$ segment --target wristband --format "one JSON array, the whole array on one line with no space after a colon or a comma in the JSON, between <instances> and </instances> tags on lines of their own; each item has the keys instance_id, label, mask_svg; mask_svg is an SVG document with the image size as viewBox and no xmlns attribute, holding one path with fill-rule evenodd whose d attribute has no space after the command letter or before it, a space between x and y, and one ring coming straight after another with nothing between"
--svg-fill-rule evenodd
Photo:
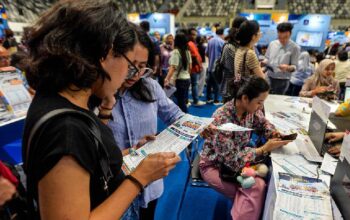
<instances>
[{"instance_id":1,"label":"wristband","mask_svg":"<svg viewBox=\"0 0 350 220\"><path fill-rule=\"evenodd\" d=\"M131 175L128 175L124 177L129 180L135 184L140 190L141 194L144 190L144 187L143 186L136 178Z\"/></svg>"},{"instance_id":2,"label":"wristband","mask_svg":"<svg viewBox=\"0 0 350 220\"><path fill-rule=\"evenodd\" d=\"M109 115L99 113L98 116L98 118L103 119L113 120L113 115L111 114L107 114Z\"/></svg>"}]
</instances>

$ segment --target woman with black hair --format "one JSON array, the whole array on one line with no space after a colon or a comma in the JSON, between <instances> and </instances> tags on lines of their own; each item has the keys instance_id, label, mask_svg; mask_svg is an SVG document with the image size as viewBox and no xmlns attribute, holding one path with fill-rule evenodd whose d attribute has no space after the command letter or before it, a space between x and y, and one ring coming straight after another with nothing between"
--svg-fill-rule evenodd
<instances>
[{"instance_id":1,"label":"woman with black hair","mask_svg":"<svg viewBox=\"0 0 350 220\"><path fill-rule=\"evenodd\" d=\"M186 113L188 112L186 103L188 99L188 92L190 85L190 72L192 65L191 55L189 51L187 46L188 40L186 36L183 32L176 33L174 45L175 48L170 58L169 62L170 66L168 74L164 82L164 86L175 85L176 88L175 96L177 100L177 103L181 110Z\"/></svg>"},{"instance_id":2,"label":"woman with black hair","mask_svg":"<svg viewBox=\"0 0 350 220\"><path fill-rule=\"evenodd\" d=\"M114 95L126 78L131 78L140 71L132 67L135 56L135 47L138 43L136 34L114 2L106 0L67 0L58 2L40 18L33 28L28 41L29 53L29 64L26 73L29 84L37 91L27 114L23 137L23 160L27 177L27 187L32 216L28 219L72 220L79 219L97 219L112 220L119 219L135 198L146 185L167 175L179 160L175 153L162 153L150 155L129 175L125 176L121 169L123 162L122 154L114 140L112 131L99 119L110 119L115 100ZM88 103L92 94L102 99L98 116L89 110ZM70 112L52 118L48 115L63 110ZM46 118L50 118L38 128L39 123Z\"/></svg>"},{"instance_id":3,"label":"woman with black hair","mask_svg":"<svg viewBox=\"0 0 350 220\"><path fill-rule=\"evenodd\" d=\"M139 43L135 47L135 58L133 65L141 71L132 78L125 81L122 85L116 96L117 102L112 111L114 120L108 122L108 126L112 129L114 137L119 147L123 152L124 155L129 154L143 137L152 138L157 132L157 118L159 117L165 124L170 125L184 115L177 105L168 98L158 82L151 78L152 70L148 67L153 66L154 58L154 47L152 42L148 35L139 27L133 24L133 27L136 32ZM163 194L163 180L161 179L150 184L145 188L144 193L140 196L140 200L136 199L133 204L133 208L130 208L128 212L123 219L134 219L140 207L140 219L154 219L154 216L157 200Z\"/></svg>"},{"instance_id":4,"label":"woman with black hair","mask_svg":"<svg viewBox=\"0 0 350 220\"><path fill-rule=\"evenodd\" d=\"M243 167L249 164L253 165L258 162L263 161L268 153L290 142L274 138L280 136L271 123L266 120L262 111L263 104L268 96L270 87L265 80L257 76L253 76L240 87L236 95L235 99L228 102L213 114L214 121L211 126L211 135L207 136L201 155L199 166L202 177L210 186L232 199L233 205L231 212L232 219L258 219L264 206L264 199L266 187L265 180L259 177L255 177L255 185L248 189L243 189L237 181L233 178L229 181L221 178L220 172L223 172L224 168L232 173L240 173ZM269 140L265 143L254 143L250 140L252 131L236 132L226 132L217 130L216 126L222 125L227 123L231 123L257 131L261 133L262 139Z\"/></svg>"},{"instance_id":5,"label":"woman with black hair","mask_svg":"<svg viewBox=\"0 0 350 220\"><path fill-rule=\"evenodd\" d=\"M225 103L233 98L232 89L229 88L232 83L234 79L234 63L235 53L239 46L239 42L237 41L236 36L240 26L243 22L247 20L246 18L241 16L238 16L233 20L232 25L229 34L227 38L227 42L223 47L223 49L221 59L220 63L221 62L223 66L223 80L220 85L221 86L220 90L223 98L223 102Z\"/></svg>"},{"instance_id":6,"label":"woman with black hair","mask_svg":"<svg viewBox=\"0 0 350 220\"><path fill-rule=\"evenodd\" d=\"M259 40L261 36L260 28L259 24L254 20L246 21L241 24L239 29L236 35L236 38L239 43L239 47L236 52L234 62L235 82L239 85L241 84L250 77L254 75L259 76L257 77L265 78L265 75L262 70L258 59L254 50L254 46Z\"/></svg>"}]
</instances>

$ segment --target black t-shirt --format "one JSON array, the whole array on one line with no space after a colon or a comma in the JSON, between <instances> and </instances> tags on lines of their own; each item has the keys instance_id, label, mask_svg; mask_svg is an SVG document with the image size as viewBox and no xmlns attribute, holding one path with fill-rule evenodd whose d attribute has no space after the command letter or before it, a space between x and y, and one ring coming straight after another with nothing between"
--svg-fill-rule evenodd
<instances>
[{"instance_id":1,"label":"black t-shirt","mask_svg":"<svg viewBox=\"0 0 350 220\"><path fill-rule=\"evenodd\" d=\"M90 190L91 210L102 203L108 196L101 182L102 173L100 167L96 144L88 129L88 124L78 117L73 115L67 115L57 116L46 123L38 130L31 143L28 165L27 176L28 191L37 202L38 196L38 183L59 161L64 156L71 155L90 175ZM29 109L25 123L23 139L23 148L22 153L24 162L26 162L26 148L31 129L40 118L47 113L53 110L63 108L69 108L84 112L90 115L97 123L100 129L103 143L109 154L110 162L110 168L114 176L109 183L109 193L112 193L121 183L124 179L124 175L121 170L122 162L122 154L115 141L111 130L96 117L92 112L76 106L63 97L57 94L43 95L37 92Z\"/></svg>"}]
</instances>

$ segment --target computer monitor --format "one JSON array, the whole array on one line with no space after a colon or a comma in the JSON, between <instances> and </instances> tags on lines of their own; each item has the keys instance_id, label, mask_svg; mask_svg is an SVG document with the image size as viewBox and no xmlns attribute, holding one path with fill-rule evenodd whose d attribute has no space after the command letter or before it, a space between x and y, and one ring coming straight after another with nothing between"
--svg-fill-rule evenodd
<instances>
[{"instance_id":1,"label":"computer monitor","mask_svg":"<svg viewBox=\"0 0 350 220\"><path fill-rule=\"evenodd\" d=\"M346 87L345 89L344 102L348 99L350 98L350 87Z\"/></svg>"},{"instance_id":2,"label":"computer monitor","mask_svg":"<svg viewBox=\"0 0 350 220\"><path fill-rule=\"evenodd\" d=\"M308 134L313 144L320 155L323 156L326 150L324 145L325 135L327 127L327 121L323 120L315 111L312 111L310 120L309 125L309 129Z\"/></svg>"},{"instance_id":3,"label":"computer monitor","mask_svg":"<svg viewBox=\"0 0 350 220\"><path fill-rule=\"evenodd\" d=\"M304 47L320 47L322 43L323 35L323 33L321 32L313 32L303 31L299 31L297 34L296 39L296 43L301 46Z\"/></svg>"},{"instance_id":4,"label":"computer monitor","mask_svg":"<svg viewBox=\"0 0 350 220\"><path fill-rule=\"evenodd\" d=\"M333 199L337 205L338 208L341 213L343 218L346 220L350 220L350 167L349 163L345 157L344 160L338 162L334 175L331 181L330 190Z\"/></svg>"}]
</instances>

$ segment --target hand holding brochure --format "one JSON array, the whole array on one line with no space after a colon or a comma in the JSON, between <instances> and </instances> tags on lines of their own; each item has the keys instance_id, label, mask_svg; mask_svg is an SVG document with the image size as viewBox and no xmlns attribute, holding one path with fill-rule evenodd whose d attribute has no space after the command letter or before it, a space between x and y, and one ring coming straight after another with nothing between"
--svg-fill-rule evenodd
<instances>
[{"instance_id":1,"label":"hand holding brochure","mask_svg":"<svg viewBox=\"0 0 350 220\"><path fill-rule=\"evenodd\" d=\"M147 143L142 147L135 151L133 155L130 154L123 157L124 164L122 168L125 174L128 174L135 169L148 154L151 154L163 152L174 152L178 154L184 150L200 133L204 128L211 124L214 119L212 118L203 118L190 115L186 114L181 118L163 131L156 137L156 140Z\"/></svg>"}]
</instances>

